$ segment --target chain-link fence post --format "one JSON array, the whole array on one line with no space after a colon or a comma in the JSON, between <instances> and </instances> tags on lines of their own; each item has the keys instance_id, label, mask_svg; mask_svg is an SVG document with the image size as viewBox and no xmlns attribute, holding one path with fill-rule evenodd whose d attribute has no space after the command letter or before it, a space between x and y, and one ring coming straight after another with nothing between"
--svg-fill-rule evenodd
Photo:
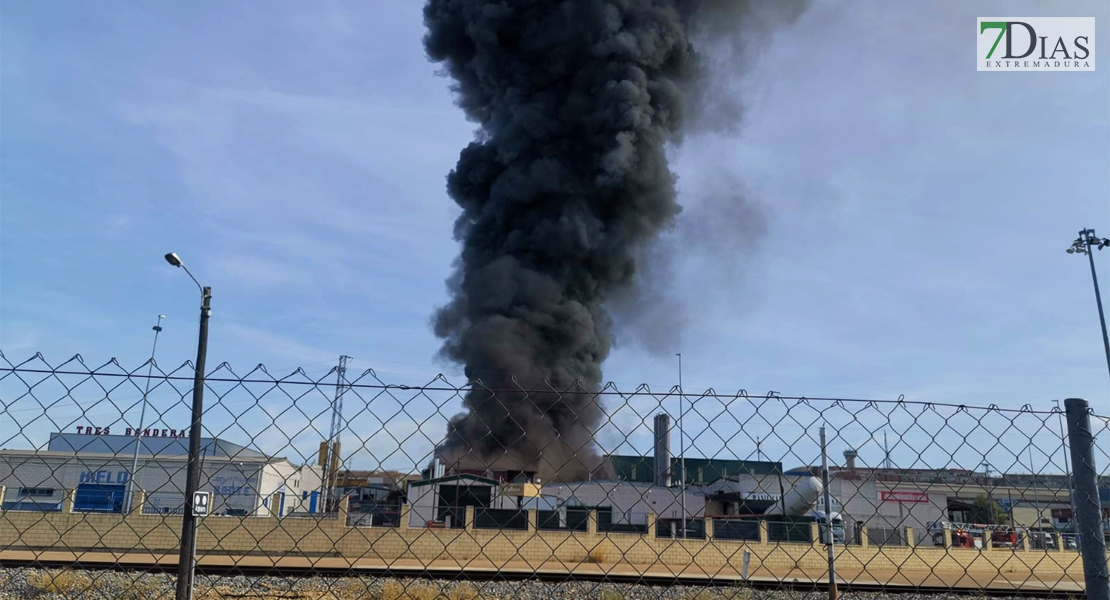
<instances>
[{"instance_id":1,"label":"chain-link fence post","mask_svg":"<svg viewBox=\"0 0 1110 600\"><path fill-rule=\"evenodd\" d=\"M825 514L823 528L828 558L829 584L828 596L829 600L837 600L839 596L836 579L835 558L833 524L831 498L829 487L829 470L827 448L826 429L822 426L819 431L820 435L822 462L821 474L822 478L824 506Z\"/></svg>"},{"instance_id":2,"label":"chain-link fence post","mask_svg":"<svg viewBox=\"0 0 1110 600\"><path fill-rule=\"evenodd\" d=\"M1078 545L1082 555L1087 597L1092 600L1110 600L1110 574L1107 567L1106 548L1102 526L1100 498L1097 485L1097 473L1094 462L1094 440L1090 423L1088 403L1084 399L1070 398L1065 400L1065 408L1072 459L1073 485L1071 493L1076 510Z\"/></svg>"}]
</instances>

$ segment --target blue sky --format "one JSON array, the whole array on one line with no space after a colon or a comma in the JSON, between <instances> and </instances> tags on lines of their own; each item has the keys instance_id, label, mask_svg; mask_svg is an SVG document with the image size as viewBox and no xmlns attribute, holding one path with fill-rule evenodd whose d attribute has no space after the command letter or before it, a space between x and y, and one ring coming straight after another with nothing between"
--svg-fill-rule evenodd
<instances>
[{"instance_id":1,"label":"blue sky","mask_svg":"<svg viewBox=\"0 0 1110 600\"><path fill-rule=\"evenodd\" d=\"M458 249L450 234L457 209L445 194L443 179L474 132L422 51L420 2L271 2L262 11L254 5L149 3L117 0L109 3L5 3L0 24L0 348L13 363L41 351L52 364L79 353L92 365L116 357L127 367L146 360L156 314L166 314L158 364L176 366L194 355L198 300L192 282L161 259L174 250L214 292L209 364L229 363L240 373L264 362L274 373L302 366L312 377L325 375L342 352L389 383L420 384L440 373L461 384L460 368L436 362L429 316L446 298L444 283ZM776 36L746 70L723 74L748 101L745 119L737 134L692 136L672 154L688 216L662 243L673 259L672 295L687 325L649 352L635 326L623 328L605 375L626 391L643 382L661 391L677 383L675 352L682 351L685 389L877 398L1049 408L1052 398L1085 397L1102 413L1110 413L1110 391L1087 264L1064 250L1084 226L1110 236L1110 61L1087 73L978 73L973 68L977 16L1095 16L1100 39L1109 39L1110 7L1104 2L891 2L824 0ZM722 181L744 188L767 222L765 234L751 239L712 198ZM1097 256L1100 276L1110 296L1110 251ZM847 443L866 443L867 430L841 430ZM451 413L457 402L439 410L427 403L421 414ZM409 429L439 433L440 421Z\"/></svg>"}]
</instances>

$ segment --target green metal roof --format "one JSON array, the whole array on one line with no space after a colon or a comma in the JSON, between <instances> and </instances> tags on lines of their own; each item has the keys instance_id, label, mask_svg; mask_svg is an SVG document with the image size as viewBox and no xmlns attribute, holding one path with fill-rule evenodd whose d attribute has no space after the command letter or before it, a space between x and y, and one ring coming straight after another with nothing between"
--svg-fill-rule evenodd
<instances>
[{"instance_id":1,"label":"green metal roof","mask_svg":"<svg viewBox=\"0 0 1110 600\"><path fill-rule=\"evenodd\" d=\"M685 464L688 475L686 479L687 483L709 483L718 479L743 475L770 475L782 473L782 463L728 459L686 457ZM650 483L654 481L654 458L649 456L608 455L606 457L614 469L613 477L620 480L637 482ZM682 461L677 457L672 457L671 462L672 480L676 482L682 481Z\"/></svg>"}]
</instances>

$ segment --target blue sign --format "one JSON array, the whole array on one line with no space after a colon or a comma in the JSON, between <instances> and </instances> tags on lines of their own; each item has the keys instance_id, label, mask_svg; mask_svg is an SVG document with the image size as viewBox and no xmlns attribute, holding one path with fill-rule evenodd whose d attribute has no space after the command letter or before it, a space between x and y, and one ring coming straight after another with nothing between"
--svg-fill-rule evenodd
<instances>
[{"instance_id":1,"label":"blue sign","mask_svg":"<svg viewBox=\"0 0 1110 600\"><path fill-rule=\"evenodd\" d=\"M79 483L124 484L129 480L129 473L125 470L114 471L106 470L100 470L98 471L87 471L80 474Z\"/></svg>"}]
</instances>

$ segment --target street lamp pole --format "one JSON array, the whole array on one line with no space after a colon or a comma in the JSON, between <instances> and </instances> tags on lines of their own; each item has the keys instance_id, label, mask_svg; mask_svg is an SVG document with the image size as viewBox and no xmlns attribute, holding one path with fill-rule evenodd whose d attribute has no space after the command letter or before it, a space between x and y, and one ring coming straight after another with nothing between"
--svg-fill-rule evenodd
<instances>
[{"instance_id":1,"label":"street lamp pole","mask_svg":"<svg viewBox=\"0 0 1110 600\"><path fill-rule=\"evenodd\" d=\"M682 475L681 487L680 508L682 512L682 538L687 538L687 517L686 496L687 474L685 466L685 441L683 425L684 409L684 395L682 383L682 353L676 353L678 360L679 390L680 412L678 421L680 436L680 470Z\"/></svg>"},{"instance_id":2,"label":"street lamp pole","mask_svg":"<svg viewBox=\"0 0 1110 600\"><path fill-rule=\"evenodd\" d=\"M192 511L192 497L199 487L201 473L200 464L205 364L207 349L208 327L210 312L211 288L200 284L174 252L164 256L168 263L185 271L201 291L201 303L197 355L195 367L187 474L183 513L176 594L176 600L191 600L195 567L196 525L196 516Z\"/></svg>"},{"instance_id":3,"label":"street lamp pole","mask_svg":"<svg viewBox=\"0 0 1110 600\"><path fill-rule=\"evenodd\" d=\"M145 414L151 382L151 378L159 334L162 330L161 323L166 316L159 314L156 325L152 328L155 333L142 402L140 417L135 432L135 444L131 469L128 475L127 506L129 511L133 507L135 475L137 471L142 428L145 420Z\"/></svg>"},{"instance_id":4,"label":"street lamp pole","mask_svg":"<svg viewBox=\"0 0 1110 600\"><path fill-rule=\"evenodd\" d=\"M1108 334L1097 277L1097 273L1093 259L1093 249L1101 250L1110 245L1110 238L1098 238L1094 229L1084 229L1079 232L1079 236L1067 250L1068 254L1079 253L1088 255L1100 322L1108 371L1110 375L1110 338Z\"/></svg>"},{"instance_id":5,"label":"street lamp pole","mask_svg":"<svg viewBox=\"0 0 1110 600\"><path fill-rule=\"evenodd\" d=\"M1034 526L1037 530L1040 530L1043 517L1039 501L1037 478L1037 474L1034 466L1032 450L1033 444L1029 444L1027 448L1030 462L1030 472L1032 479L1034 492L1035 508L1037 514Z\"/></svg>"}]
</instances>

